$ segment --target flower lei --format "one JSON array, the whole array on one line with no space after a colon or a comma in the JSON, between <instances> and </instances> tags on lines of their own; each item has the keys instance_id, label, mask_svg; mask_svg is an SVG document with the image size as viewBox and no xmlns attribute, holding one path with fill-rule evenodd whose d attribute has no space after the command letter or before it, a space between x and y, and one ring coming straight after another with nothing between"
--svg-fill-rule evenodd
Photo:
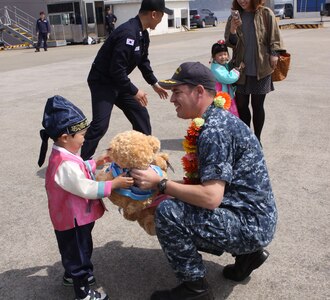
<instances>
[{"instance_id":1,"label":"flower lei","mask_svg":"<svg viewBox=\"0 0 330 300\"><path fill-rule=\"evenodd\" d=\"M199 117L193 119L190 125L187 130L187 133L183 142L183 148L186 153L181 160L183 166L184 174L183 180L185 184L199 184L200 182L198 171L197 143L197 140L201 129L205 122L203 118ZM219 91L216 95L213 102L216 107L222 108L228 110L231 104L231 99L229 94L224 92Z\"/></svg>"}]
</instances>

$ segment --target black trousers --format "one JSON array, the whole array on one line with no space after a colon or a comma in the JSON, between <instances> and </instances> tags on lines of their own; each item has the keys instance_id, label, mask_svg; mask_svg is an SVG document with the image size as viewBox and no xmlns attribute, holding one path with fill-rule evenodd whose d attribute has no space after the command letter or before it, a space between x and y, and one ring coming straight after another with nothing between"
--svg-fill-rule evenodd
<instances>
[{"instance_id":1,"label":"black trousers","mask_svg":"<svg viewBox=\"0 0 330 300\"><path fill-rule=\"evenodd\" d=\"M113 24L111 26L110 24L107 28L108 34L109 35L114 31L115 27Z\"/></svg>"},{"instance_id":2,"label":"black trousers","mask_svg":"<svg viewBox=\"0 0 330 300\"><path fill-rule=\"evenodd\" d=\"M94 226L95 222L87 224L79 227L76 223L76 227L72 229L64 231L59 231L55 230L55 234L57 239L59 249L61 256L62 263L66 273L73 279L75 293L77 298L86 298L89 289L88 280L89 276L93 275L93 265L91 261L92 252L93 252L92 230Z\"/></svg>"},{"instance_id":3,"label":"black trousers","mask_svg":"<svg viewBox=\"0 0 330 300\"><path fill-rule=\"evenodd\" d=\"M263 127L265 119L264 101L267 94L251 94L252 116L254 132L259 141L261 140L261 134ZM240 119L249 127L251 122L251 113L249 108L250 96L249 94L242 94L236 92L236 101L237 107L239 114Z\"/></svg>"},{"instance_id":4,"label":"black trousers","mask_svg":"<svg viewBox=\"0 0 330 300\"><path fill-rule=\"evenodd\" d=\"M123 111L125 115L132 125L134 131L135 130L141 132L147 135L151 135L151 127L149 114L146 108L142 106L134 99L132 95L121 93L111 86L93 81L88 82L91 93L92 103L92 112L93 118L85 136L85 141L81 150L81 157L85 160L90 159L94 154L100 140L106 133L108 129L113 105L115 105ZM117 126L114 121L114 126Z\"/></svg>"},{"instance_id":5,"label":"black trousers","mask_svg":"<svg viewBox=\"0 0 330 300\"><path fill-rule=\"evenodd\" d=\"M43 48L46 49L47 49L48 46L47 45L48 34L46 33L40 33L39 31L38 38L38 42L36 48L37 49L39 50L41 46L42 40L43 42Z\"/></svg>"}]
</instances>

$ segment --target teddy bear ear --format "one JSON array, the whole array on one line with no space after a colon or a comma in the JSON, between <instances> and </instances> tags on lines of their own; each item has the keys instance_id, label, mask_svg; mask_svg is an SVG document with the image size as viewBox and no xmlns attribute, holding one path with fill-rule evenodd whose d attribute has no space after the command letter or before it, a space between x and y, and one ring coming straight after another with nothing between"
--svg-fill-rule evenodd
<instances>
[{"instance_id":1,"label":"teddy bear ear","mask_svg":"<svg viewBox=\"0 0 330 300\"><path fill-rule=\"evenodd\" d=\"M106 149L107 153L108 156L110 161L113 161L113 154L112 156L113 152L113 149L110 145L109 148Z\"/></svg>"},{"instance_id":2,"label":"teddy bear ear","mask_svg":"<svg viewBox=\"0 0 330 300\"><path fill-rule=\"evenodd\" d=\"M150 146L153 148L153 152L156 153L160 150L160 143L159 139L153 136L147 136L149 141Z\"/></svg>"},{"instance_id":3,"label":"teddy bear ear","mask_svg":"<svg viewBox=\"0 0 330 300\"><path fill-rule=\"evenodd\" d=\"M168 153L160 152L159 155L164 161L169 162L169 154Z\"/></svg>"}]
</instances>

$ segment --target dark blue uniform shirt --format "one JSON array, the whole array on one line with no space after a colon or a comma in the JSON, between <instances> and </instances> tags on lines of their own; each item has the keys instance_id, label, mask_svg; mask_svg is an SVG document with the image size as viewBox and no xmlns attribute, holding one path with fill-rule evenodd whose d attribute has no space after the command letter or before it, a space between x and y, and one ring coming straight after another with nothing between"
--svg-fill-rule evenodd
<instances>
[{"instance_id":1,"label":"dark blue uniform shirt","mask_svg":"<svg viewBox=\"0 0 330 300\"><path fill-rule=\"evenodd\" d=\"M43 19L39 18L36 23L36 31L40 33L50 33L50 26L48 21L46 20L48 19L41 20Z\"/></svg>"},{"instance_id":2,"label":"dark blue uniform shirt","mask_svg":"<svg viewBox=\"0 0 330 300\"><path fill-rule=\"evenodd\" d=\"M113 22L116 22L117 21L117 17L114 14L110 13L112 14L107 14L105 17L106 26L114 26Z\"/></svg>"},{"instance_id":3,"label":"dark blue uniform shirt","mask_svg":"<svg viewBox=\"0 0 330 300\"><path fill-rule=\"evenodd\" d=\"M119 91L128 93L135 96L139 89L129 80L128 76L137 66L140 70L145 80L152 85L158 82L153 73L148 56L148 49L150 41L148 30L143 30L141 22L138 16L136 16L118 27L108 38L101 47L93 63L90 73L88 77L88 81L97 81L100 83L109 84Z\"/></svg>"}]
</instances>

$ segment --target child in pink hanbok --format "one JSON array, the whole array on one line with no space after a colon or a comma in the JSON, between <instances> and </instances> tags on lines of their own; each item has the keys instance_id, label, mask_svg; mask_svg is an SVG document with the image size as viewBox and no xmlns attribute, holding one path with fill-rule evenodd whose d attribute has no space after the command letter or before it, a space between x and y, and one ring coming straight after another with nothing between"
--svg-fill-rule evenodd
<instances>
[{"instance_id":1,"label":"child in pink hanbok","mask_svg":"<svg viewBox=\"0 0 330 300\"><path fill-rule=\"evenodd\" d=\"M235 99L235 87L232 85L239 79L240 73L240 69L232 68L231 70L229 63L229 59L230 59L227 47L224 40L220 40L212 46L211 52L212 56L211 65L211 70L215 77L217 82L216 85L216 90L217 92L221 91L225 92L229 94L231 98L231 106L229 111L238 117L239 117Z\"/></svg>"},{"instance_id":2,"label":"child in pink hanbok","mask_svg":"<svg viewBox=\"0 0 330 300\"><path fill-rule=\"evenodd\" d=\"M105 159L83 161L78 153L84 141L84 136L89 125L85 116L79 108L61 96L55 96L47 100L44 112L42 124L44 128L40 132L42 143L38 164L41 168L45 160L49 138L53 139L54 143L50 156L45 178L50 217L53 225L64 269L63 284L74 286L76 300L106 300L110 298L104 293L89 289L95 281L91 259L93 249L92 232L95 221L104 215L105 207L102 201L102 197L108 197L113 189L120 188L127 188L133 184L133 178L121 176L111 181L95 181L95 167L103 163Z\"/></svg>"}]
</instances>

